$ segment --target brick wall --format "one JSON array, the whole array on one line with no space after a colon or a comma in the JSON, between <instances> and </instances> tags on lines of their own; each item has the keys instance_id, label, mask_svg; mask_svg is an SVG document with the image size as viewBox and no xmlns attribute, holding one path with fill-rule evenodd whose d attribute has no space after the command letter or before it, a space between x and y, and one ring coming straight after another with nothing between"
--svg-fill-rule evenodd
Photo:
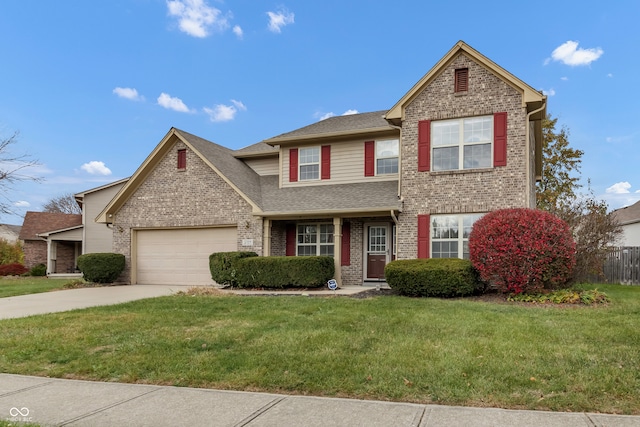
<instances>
[{"instance_id":1,"label":"brick wall","mask_svg":"<svg viewBox=\"0 0 640 427\"><path fill-rule=\"evenodd\" d=\"M39 264L47 265L47 243L44 241L26 240L23 245L24 257L24 264L26 268L30 269Z\"/></svg>"},{"instance_id":2,"label":"brick wall","mask_svg":"<svg viewBox=\"0 0 640 427\"><path fill-rule=\"evenodd\" d=\"M114 231L113 248L114 252L124 254L126 259L126 268L119 280L129 282L131 275L131 228L193 227L217 225L237 225L239 250L253 251L262 255L262 218L252 216L252 207L217 174L183 143L176 138L176 142L130 198L115 215L113 226ZM187 149L187 166L185 170L177 170L177 149ZM241 246L242 239L253 239L253 246Z\"/></svg>"},{"instance_id":3,"label":"brick wall","mask_svg":"<svg viewBox=\"0 0 640 427\"><path fill-rule=\"evenodd\" d=\"M56 253L56 270L52 273L73 273L76 265L75 258L76 251L75 250L75 242L70 242L58 241L53 244L57 244Z\"/></svg>"},{"instance_id":4,"label":"brick wall","mask_svg":"<svg viewBox=\"0 0 640 427\"><path fill-rule=\"evenodd\" d=\"M403 210L399 216L398 241L398 259L408 259L417 257L417 214L482 213L501 208L530 207L532 198L527 196L527 187L532 193L535 183L527 173L526 152L531 149L526 139L526 112L522 104L522 98L519 92L461 52L452 61L406 108L401 141L402 148L401 191L404 199ZM460 118L472 116L491 115L498 112L508 112L507 147L507 166L477 170L436 172L417 172L417 162L418 122L422 120L434 120ZM454 70L458 68L469 68L469 91L463 94L454 94Z\"/></svg>"}]
</instances>

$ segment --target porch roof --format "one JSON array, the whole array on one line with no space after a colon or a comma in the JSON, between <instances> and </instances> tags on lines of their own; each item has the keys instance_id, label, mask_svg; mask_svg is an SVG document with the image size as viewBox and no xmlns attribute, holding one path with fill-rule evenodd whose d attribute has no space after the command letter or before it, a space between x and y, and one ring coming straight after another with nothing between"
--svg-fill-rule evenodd
<instances>
[{"instance_id":1,"label":"porch roof","mask_svg":"<svg viewBox=\"0 0 640 427\"><path fill-rule=\"evenodd\" d=\"M397 195L398 189L398 184L397 180L389 181L332 185L321 185L285 188L278 188L278 176L262 176L261 180L263 209L263 216L317 215L341 212L345 213L360 214L396 211L401 209L401 205Z\"/></svg>"}]
</instances>

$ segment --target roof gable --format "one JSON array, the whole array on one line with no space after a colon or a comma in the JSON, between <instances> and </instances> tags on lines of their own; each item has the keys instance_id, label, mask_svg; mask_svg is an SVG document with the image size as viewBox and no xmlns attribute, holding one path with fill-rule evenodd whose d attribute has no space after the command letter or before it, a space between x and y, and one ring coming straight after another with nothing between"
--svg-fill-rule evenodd
<instances>
[{"instance_id":1,"label":"roof gable","mask_svg":"<svg viewBox=\"0 0 640 427\"><path fill-rule=\"evenodd\" d=\"M620 225L632 224L630 223L640 222L640 200L633 205L624 207L613 211L612 214Z\"/></svg>"},{"instance_id":2,"label":"roof gable","mask_svg":"<svg viewBox=\"0 0 640 427\"><path fill-rule=\"evenodd\" d=\"M40 240L38 234L80 226L82 225L82 214L70 214L46 212L38 212L28 211L25 215L19 238L22 240Z\"/></svg>"},{"instance_id":3,"label":"roof gable","mask_svg":"<svg viewBox=\"0 0 640 427\"><path fill-rule=\"evenodd\" d=\"M384 118L385 111L377 111L373 112L331 117L292 131L264 140L263 142L270 145L283 144L289 142L298 142L312 139L338 137L370 133L374 133L395 130Z\"/></svg>"},{"instance_id":4,"label":"roof gable","mask_svg":"<svg viewBox=\"0 0 640 427\"><path fill-rule=\"evenodd\" d=\"M112 215L116 213L136 191L175 143L177 138L190 148L199 157L257 211L260 211L260 184L258 175L242 161L234 157L233 151L212 142L172 127L170 130L100 214L96 217L96 222L110 223Z\"/></svg>"},{"instance_id":5,"label":"roof gable","mask_svg":"<svg viewBox=\"0 0 640 427\"><path fill-rule=\"evenodd\" d=\"M399 125L404 120L405 108L417 95L423 91L425 87L447 67L450 62L454 60L457 55L462 52L475 62L488 69L493 73L522 94L523 107L527 107L530 112L544 105L546 97L536 90L483 55L462 41L459 41L449 52L416 83L386 114L385 118L392 123Z\"/></svg>"}]
</instances>

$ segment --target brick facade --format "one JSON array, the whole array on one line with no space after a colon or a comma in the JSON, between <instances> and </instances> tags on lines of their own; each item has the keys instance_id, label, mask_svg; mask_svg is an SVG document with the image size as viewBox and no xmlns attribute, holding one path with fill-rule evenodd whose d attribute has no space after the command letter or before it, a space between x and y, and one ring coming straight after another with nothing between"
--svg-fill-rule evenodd
<instances>
[{"instance_id":1,"label":"brick facade","mask_svg":"<svg viewBox=\"0 0 640 427\"><path fill-rule=\"evenodd\" d=\"M26 268L30 269L39 264L47 265L47 241L27 240L23 244L24 258L24 264Z\"/></svg>"},{"instance_id":2,"label":"brick facade","mask_svg":"<svg viewBox=\"0 0 640 427\"><path fill-rule=\"evenodd\" d=\"M409 259L417 257L417 215L424 214L482 213L501 208L532 207L532 198L527 198L526 194L534 194L534 181L526 172L533 169L526 162L527 150L533 149L526 139L527 118L521 95L518 91L461 52L427 86L406 108L401 140L402 159L401 164L401 192L403 199L403 212L399 215L398 244L398 259ZM418 122L422 120L440 120L493 114L507 111L507 166L463 171L418 172ZM459 68L469 68L469 90L464 93L454 93L454 71Z\"/></svg>"},{"instance_id":3,"label":"brick facade","mask_svg":"<svg viewBox=\"0 0 640 427\"><path fill-rule=\"evenodd\" d=\"M175 227L203 227L217 225L237 225L238 241L238 248L262 254L262 219L252 215L252 206L181 141L176 141L140 186L119 210L113 222L114 235L113 252L124 254L126 259L126 268L119 280L129 282L131 277L131 238L133 229ZM186 170L177 170L177 153L178 149L186 149ZM241 246L242 239L253 239L253 247Z\"/></svg>"}]
</instances>

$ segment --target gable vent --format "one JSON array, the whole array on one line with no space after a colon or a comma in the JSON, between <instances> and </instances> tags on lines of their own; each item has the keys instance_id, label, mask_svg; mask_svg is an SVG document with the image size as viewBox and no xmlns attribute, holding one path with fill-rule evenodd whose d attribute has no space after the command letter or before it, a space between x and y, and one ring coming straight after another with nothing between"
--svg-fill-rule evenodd
<instances>
[{"instance_id":1,"label":"gable vent","mask_svg":"<svg viewBox=\"0 0 640 427\"><path fill-rule=\"evenodd\" d=\"M455 72L455 89L454 89L456 93L460 92L464 92L468 91L468 68L461 69L456 69Z\"/></svg>"}]
</instances>

